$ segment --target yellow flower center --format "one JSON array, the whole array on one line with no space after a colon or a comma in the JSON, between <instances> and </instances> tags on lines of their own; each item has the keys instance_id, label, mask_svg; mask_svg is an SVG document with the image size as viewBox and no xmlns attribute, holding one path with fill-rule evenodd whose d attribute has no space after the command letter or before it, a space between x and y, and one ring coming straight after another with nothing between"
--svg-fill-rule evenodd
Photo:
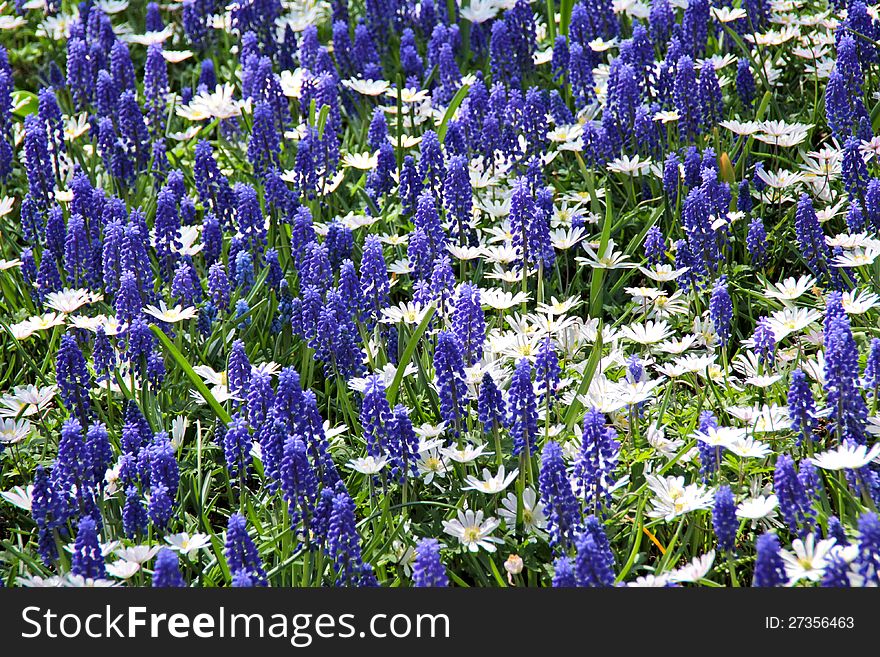
<instances>
[{"instance_id":1,"label":"yellow flower center","mask_svg":"<svg viewBox=\"0 0 880 657\"><path fill-rule=\"evenodd\" d=\"M478 541L480 537L480 531L478 527L472 526L464 528L463 536L463 540L468 543L472 543Z\"/></svg>"}]
</instances>

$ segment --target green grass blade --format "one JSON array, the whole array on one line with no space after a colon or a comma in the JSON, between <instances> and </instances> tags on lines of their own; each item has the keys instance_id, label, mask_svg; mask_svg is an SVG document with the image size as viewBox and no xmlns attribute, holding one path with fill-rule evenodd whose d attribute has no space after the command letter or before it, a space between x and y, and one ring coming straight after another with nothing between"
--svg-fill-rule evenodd
<instances>
[{"instance_id":1,"label":"green grass blade","mask_svg":"<svg viewBox=\"0 0 880 657\"><path fill-rule=\"evenodd\" d=\"M597 337L586 366L585 366L582 378L574 398L565 415L564 422L567 428L571 430L574 425L577 414L583 405L578 398L587 392L590 384L600 362L603 349L602 336L603 322L600 320L597 327Z\"/></svg>"},{"instance_id":2,"label":"green grass blade","mask_svg":"<svg viewBox=\"0 0 880 657\"><path fill-rule=\"evenodd\" d=\"M605 269L597 267L593 269L590 287L590 307L589 311L591 317L597 317L601 311L603 298L603 285L605 274ZM605 204L606 202L606 209L603 222L599 247L597 252L601 258L609 242L613 218L613 207L610 189L606 189Z\"/></svg>"},{"instance_id":3,"label":"green grass blade","mask_svg":"<svg viewBox=\"0 0 880 657\"><path fill-rule=\"evenodd\" d=\"M574 5L574 0L561 0L560 5L560 33L567 36L569 31L571 13Z\"/></svg>"},{"instance_id":4,"label":"green grass blade","mask_svg":"<svg viewBox=\"0 0 880 657\"><path fill-rule=\"evenodd\" d=\"M318 135L319 139L323 139L324 130L325 128L327 119L329 115L329 105L323 105L320 110L318 118L317 126L318 130Z\"/></svg>"},{"instance_id":5,"label":"green grass blade","mask_svg":"<svg viewBox=\"0 0 880 657\"><path fill-rule=\"evenodd\" d=\"M410 337L403 354L400 360L393 380L387 391L387 397L391 406L395 404L406 367L410 362L413 356L419 341L427 329L435 311L435 307L432 303L427 309L424 317Z\"/></svg>"},{"instance_id":6,"label":"green grass blade","mask_svg":"<svg viewBox=\"0 0 880 657\"><path fill-rule=\"evenodd\" d=\"M469 85L463 85L458 91L448 106L441 122L437 130L437 135L440 142L443 143L448 125L456 110L468 93L469 89Z\"/></svg>"},{"instance_id":7,"label":"green grass blade","mask_svg":"<svg viewBox=\"0 0 880 657\"><path fill-rule=\"evenodd\" d=\"M150 328L158 338L162 344L168 351L190 380L196 389L202 396L218 417L226 424L231 423L231 418L224 408L213 396L201 378L195 372L190 364L164 332L155 324L151 324Z\"/></svg>"},{"instance_id":8,"label":"green grass blade","mask_svg":"<svg viewBox=\"0 0 880 657\"><path fill-rule=\"evenodd\" d=\"M48 385L51 382L42 370L35 362L30 355L24 348L14 334L10 326L4 321L0 319L0 327L8 334L16 349L22 356L44 384Z\"/></svg>"}]
</instances>

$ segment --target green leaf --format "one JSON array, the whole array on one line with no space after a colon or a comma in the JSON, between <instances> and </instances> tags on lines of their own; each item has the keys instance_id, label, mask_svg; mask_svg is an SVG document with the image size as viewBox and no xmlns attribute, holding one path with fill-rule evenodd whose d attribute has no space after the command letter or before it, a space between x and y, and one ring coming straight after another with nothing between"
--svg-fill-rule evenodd
<instances>
[{"instance_id":1,"label":"green leaf","mask_svg":"<svg viewBox=\"0 0 880 657\"><path fill-rule=\"evenodd\" d=\"M574 3L574 0L561 0L560 5L560 30L561 34L568 35L571 15Z\"/></svg>"},{"instance_id":2,"label":"green leaf","mask_svg":"<svg viewBox=\"0 0 880 657\"><path fill-rule=\"evenodd\" d=\"M650 219L644 223L639 234L631 240L624 253L632 257L638 248L643 244L644 237L649 229L656 224L663 212L663 208L659 207L652 214ZM633 268L630 268L625 270L618 280L613 285L610 292L610 296L613 297L628 281L638 270Z\"/></svg>"},{"instance_id":3,"label":"green leaf","mask_svg":"<svg viewBox=\"0 0 880 657\"><path fill-rule=\"evenodd\" d=\"M12 340L15 347L44 384L48 384L49 380L42 370L34 361L29 354L23 347L20 342L15 336L10 326L0 318L0 326L9 336Z\"/></svg>"},{"instance_id":4,"label":"green leaf","mask_svg":"<svg viewBox=\"0 0 880 657\"><path fill-rule=\"evenodd\" d=\"M555 17L556 15L555 6L553 0L546 0L547 20L548 35L551 43L555 42L556 36L556 21Z\"/></svg>"},{"instance_id":5,"label":"green leaf","mask_svg":"<svg viewBox=\"0 0 880 657\"><path fill-rule=\"evenodd\" d=\"M225 580L229 581L231 579L231 575L225 555L224 545L217 533L210 530L210 526L206 517L204 521L206 525L214 553Z\"/></svg>"},{"instance_id":6,"label":"green leaf","mask_svg":"<svg viewBox=\"0 0 880 657\"><path fill-rule=\"evenodd\" d=\"M457 585L465 588L469 588L470 584L465 581L457 574L450 570L448 573L450 577Z\"/></svg>"},{"instance_id":7,"label":"green leaf","mask_svg":"<svg viewBox=\"0 0 880 657\"><path fill-rule=\"evenodd\" d=\"M12 93L12 103L13 101L12 113L19 117L23 118L38 111L38 96L32 92L21 90L17 90Z\"/></svg>"},{"instance_id":8,"label":"green leaf","mask_svg":"<svg viewBox=\"0 0 880 657\"><path fill-rule=\"evenodd\" d=\"M872 128L875 133L880 129L880 100L875 105L871 112L870 116L872 125Z\"/></svg>"},{"instance_id":9,"label":"green leaf","mask_svg":"<svg viewBox=\"0 0 880 657\"><path fill-rule=\"evenodd\" d=\"M605 269L597 267L593 269L590 287L590 304L589 313L591 317L596 317L601 313L603 297L603 285L605 273ZM606 188L606 194L605 199L606 207L599 247L597 251L599 257L602 257L609 242L613 218L613 207L610 190Z\"/></svg>"},{"instance_id":10,"label":"green leaf","mask_svg":"<svg viewBox=\"0 0 880 657\"><path fill-rule=\"evenodd\" d=\"M309 127L316 127L316 99L312 97L309 107Z\"/></svg>"},{"instance_id":11,"label":"green leaf","mask_svg":"<svg viewBox=\"0 0 880 657\"><path fill-rule=\"evenodd\" d=\"M440 143L443 143L448 124L460 104L469 92L469 85L463 85L457 92L448 106L441 122L437 130L437 135Z\"/></svg>"},{"instance_id":12,"label":"green leaf","mask_svg":"<svg viewBox=\"0 0 880 657\"><path fill-rule=\"evenodd\" d=\"M329 115L329 105L322 105L318 118L318 135L319 139L323 139L324 130L325 128L327 119Z\"/></svg>"},{"instance_id":13,"label":"green leaf","mask_svg":"<svg viewBox=\"0 0 880 657\"><path fill-rule=\"evenodd\" d=\"M602 338L603 323L601 319L598 323L596 331L597 333L596 340L584 370L582 378L577 390L575 396L564 417L564 423L570 431L574 425L575 419L578 412L582 406L579 397L587 392L592 379L600 362L603 349Z\"/></svg>"},{"instance_id":14,"label":"green leaf","mask_svg":"<svg viewBox=\"0 0 880 657\"><path fill-rule=\"evenodd\" d=\"M381 216L382 212L375 202L366 192L362 187L358 187L356 191L358 195L371 210L371 216Z\"/></svg>"},{"instance_id":15,"label":"green leaf","mask_svg":"<svg viewBox=\"0 0 880 657\"><path fill-rule=\"evenodd\" d=\"M400 387L406 367L410 362L413 356L419 341L426 330L435 312L435 308L432 303L427 309L424 317L416 329L411 335L403 354L399 362L396 372L391 384L386 391L387 397L391 406L395 405Z\"/></svg>"},{"instance_id":16,"label":"green leaf","mask_svg":"<svg viewBox=\"0 0 880 657\"><path fill-rule=\"evenodd\" d=\"M486 560L489 563L493 576L500 587L505 588L507 587L507 584L494 561L491 557L487 557Z\"/></svg>"},{"instance_id":17,"label":"green leaf","mask_svg":"<svg viewBox=\"0 0 880 657\"><path fill-rule=\"evenodd\" d=\"M768 90L765 93L756 111L755 118L755 122L760 122L763 118L767 110L773 94ZM749 135L742 153L748 155L751 151L754 141L754 135ZM743 168L748 157L742 157L741 159L742 163Z\"/></svg>"},{"instance_id":18,"label":"green leaf","mask_svg":"<svg viewBox=\"0 0 880 657\"><path fill-rule=\"evenodd\" d=\"M231 418L224 408L213 396L201 378L195 372L190 364L164 332L155 324L151 324L150 328L158 338L187 376L196 389L211 407L219 418L226 424L231 423Z\"/></svg>"}]
</instances>

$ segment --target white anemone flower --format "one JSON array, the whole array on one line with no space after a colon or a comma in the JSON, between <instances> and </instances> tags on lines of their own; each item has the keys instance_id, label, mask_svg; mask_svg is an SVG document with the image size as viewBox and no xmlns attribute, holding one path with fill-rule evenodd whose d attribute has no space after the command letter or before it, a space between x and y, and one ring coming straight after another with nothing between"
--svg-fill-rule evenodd
<instances>
[{"instance_id":1,"label":"white anemone flower","mask_svg":"<svg viewBox=\"0 0 880 657\"><path fill-rule=\"evenodd\" d=\"M165 60L170 63L179 63L191 58L194 53L190 50L163 50L162 55Z\"/></svg>"},{"instance_id":2,"label":"white anemone flower","mask_svg":"<svg viewBox=\"0 0 880 657\"><path fill-rule=\"evenodd\" d=\"M654 492L655 496L652 500L653 508L648 514L651 518L663 518L667 521L695 510L706 509L712 505L714 494L701 484L693 484L685 485L683 476L659 477L655 475L647 475L646 478L649 488Z\"/></svg>"},{"instance_id":3,"label":"white anemone flower","mask_svg":"<svg viewBox=\"0 0 880 657\"><path fill-rule=\"evenodd\" d=\"M480 294L482 305L497 310L504 310L518 306L528 302L532 296L521 291L514 293L497 288L489 288L487 289L481 289Z\"/></svg>"},{"instance_id":4,"label":"white anemone flower","mask_svg":"<svg viewBox=\"0 0 880 657\"><path fill-rule=\"evenodd\" d=\"M33 489L33 484L26 487L16 486L7 491L0 491L0 498L13 505L23 510L30 512L32 507Z\"/></svg>"},{"instance_id":5,"label":"white anemone flower","mask_svg":"<svg viewBox=\"0 0 880 657\"><path fill-rule=\"evenodd\" d=\"M549 141L556 143L577 142L583 138L583 127L579 124L565 125L555 127L547 132L546 136Z\"/></svg>"},{"instance_id":6,"label":"white anemone flower","mask_svg":"<svg viewBox=\"0 0 880 657\"><path fill-rule=\"evenodd\" d=\"M56 326L64 325L66 317L63 313L52 312L41 315L32 317L26 320L32 332L47 330Z\"/></svg>"},{"instance_id":7,"label":"white anemone flower","mask_svg":"<svg viewBox=\"0 0 880 657\"><path fill-rule=\"evenodd\" d=\"M832 260L832 266L842 268L854 268L872 265L880 254L880 248L872 246L870 247L858 248L844 252L837 256Z\"/></svg>"},{"instance_id":8,"label":"white anemone flower","mask_svg":"<svg viewBox=\"0 0 880 657\"><path fill-rule=\"evenodd\" d=\"M167 323L175 323L194 318L197 314L195 307L190 307L184 308L179 304L169 309L164 301L160 301L158 306L148 305L144 310L145 314L149 315L160 321Z\"/></svg>"},{"instance_id":9,"label":"white anemone flower","mask_svg":"<svg viewBox=\"0 0 880 657\"><path fill-rule=\"evenodd\" d=\"M0 217L8 215L12 210L14 206L15 201L15 197L4 196L0 198Z\"/></svg>"},{"instance_id":10,"label":"white anemone flower","mask_svg":"<svg viewBox=\"0 0 880 657\"><path fill-rule=\"evenodd\" d=\"M527 532L546 527L547 520L544 511L544 506L538 499L536 492L533 488L528 487L523 490L522 497L522 523ZM518 513L518 501L515 492L510 492L502 501L502 506L497 513L504 519L509 527L515 526Z\"/></svg>"},{"instance_id":11,"label":"white anemone flower","mask_svg":"<svg viewBox=\"0 0 880 657\"><path fill-rule=\"evenodd\" d=\"M447 458L439 453L436 447L428 449L419 449L419 460L417 464L418 472L423 477L425 484L431 484L435 478L444 478L449 468L449 463Z\"/></svg>"},{"instance_id":12,"label":"white anemone flower","mask_svg":"<svg viewBox=\"0 0 880 657\"><path fill-rule=\"evenodd\" d=\"M141 568L141 564L128 560L120 559L106 565L107 573L113 577L125 580L129 579L137 573Z\"/></svg>"},{"instance_id":13,"label":"white anemone flower","mask_svg":"<svg viewBox=\"0 0 880 657\"><path fill-rule=\"evenodd\" d=\"M65 141L73 141L87 132L91 127L88 121L88 117L87 113L82 113L76 116L64 117L64 124L63 133Z\"/></svg>"},{"instance_id":14,"label":"white anemone flower","mask_svg":"<svg viewBox=\"0 0 880 657\"><path fill-rule=\"evenodd\" d=\"M14 30L26 25L27 21L23 16L2 15L0 18L0 30Z\"/></svg>"},{"instance_id":15,"label":"white anemone flower","mask_svg":"<svg viewBox=\"0 0 880 657\"><path fill-rule=\"evenodd\" d=\"M743 436L736 439L727 444L726 448L733 453L742 458L763 458L771 452L771 448L767 444L750 437Z\"/></svg>"},{"instance_id":16,"label":"white anemone flower","mask_svg":"<svg viewBox=\"0 0 880 657\"><path fill-rule=\"evenodd\" d=\"M380 320L382 323L395 324L402 322L409 325L419 325L427 312L427 308L421 306L420 304L412 302L401 302L398 306L394 306L382 309L382 317Z\"/></svg>"},{"instance_id":17,"label":"white anemone flower","mask_svg":"<svg viewBox=\"0 0 880 657\"><path fill-rule=\"evenodd\" d=\"M0 444L8 445L18 443L24 440L30 434L32 426L29 420L23 418L18 420L9 418L0 420Z\"/></svg>"},{"instance_id":18,"label":"white anemone flower","mask_svg":"<svg viewBox=\"0 0 880 657\"><path fill-rule=\"evenodd\" d=\"M631 157L624 155L609 162L606 168L610 171L631 176L644 175L650 169L651 163L650 158L646 159L642 159L637 155Z\"/></svg>"},{"instance_id":19,"label":"white anemone flower","mask_svg":"<svg viewBox=\"0 0 880 657\"><path fill-rule=\"evenodd\" d=\"M730 23L747 17L748 15L744 9L740 8L718 7L712 7L711 12L718 21L722 23Z\"/></svg>"},{"instance_id":20,"label":"white anemone flower","mask_svg":"<svg viewBox=\"0 0 880 657\"><path fill-rule=\"evenodd\" d=\"M737 517L744 519L753 520L772 519L776 514L779 503L776 495L772 494L768 496L760 496L743 500L737 507L736 513Z\"/></svg>"},{"instance_id":21,"label":"white anemone flower","mask_svg":"<svg viewBox=\"0 0 880 657\"><path fill-rule=\"evenodd\" d=\"M49 307L62 313L72 313L81 307L103 299L103 295L90 292L89 290L83 289L74 289L66 288L59 292L51 292L46 295L46 305Z\"/></svg>"},{"instance_id":22,"label":"white anemone flower","mask_svg":"<svg viewBox=\"0 0 880 657\"><path fill-rule=\"evenodd\" d=\"M816 285L816 280L813 276L803 275L796 279L793 277L789 277L778 283L768 285L763 292L765 296L782 301L794 301Z\"/></svg>"},{"instance_id":23,"label":"white anemone flower","mask_svg":"<svg viewBox=\"0 0 880 657\"><path fill-rule=\"evenodd\" d=\"M848 314L863 314L880 304L880 296L872 292L864 290L849 290L842 295L841 300L841 304L844 310Z\"/></svg>"},{"instance_id":24,"label":"white anemone flower","mask_svg":"<svg viewBox=\"0 0 880 657\"><path fill-rule=\"evenodd\" d=\"M662 320L656 321L648 321L643 324L635 324L628 326L623 326L620 331L621 337L642 345L649 345L661 342L671 335L672 333L668 323Z\"/></svg>"},{"instance_id":25,"label":"white anemone flower","mask_svg":"<svg viewBox=\"0 0 880 657\"><path fill-rule=\"evenodd\" d=\"M789 579L788 585L791 586L803 579L815 582L821 579L828 564L828 559L832 548L836 542L834 538L821 540L817 544L815 535L810 533L805 540L795 539L792 544L793 553L783 549L780 554L785 566L786 574Z\"/></svg>"},{"instance_id":26,"label":"white anemone flower","mask_svg":"<svg viewBox=\"0 0 880 657\"><path fill-rule=\"evenodd\" d=\"M358 458L350 460L347 464L349 468L362 474L371 475L378 474L387 464L387 457L384 456L376 457L369 455L363 458Z\"/></svg>"},{"instance_id":27,"label":"white anemone flower","mask_svg":"<svg viewBox=\"0 0 880 657\"><path fill-rule=\"evenodd\" d=\"M58 390L57 386L52 385L41 387L30 385L13 387L13 391L0 397L0 417L4 418L27 417L34 415L44 410L48 407Z\"/></svg>"},{"instance_id":28,"label":"white anemone flower","mask_svg":"<svg viewBox=\"0 0 880 657\"><path fill-rule=\"evenodd\" d=\"M502 464L494 477L487 468L483 470L483 479L478 479L472 475L467 476L465 480L466 486L464 486L464 490L475 490L489 494L495 494L503 491L514 481L519 473L519 469L515 469L510 473L506 475L504 466Z\"/></svg>"},{"instance_id":29,"label":"white anemone flower","mask_svg":"<svg viewBox=\"0 0 880 657\"><path fill-rule=\"evenodd\" d=\"M443 521L443 527L445 532L458 539L465 548L471 552L478 552L481 548L493 554L496 550L496 544L503 542L499 538L490 536L500 524L500 520L494 517L484 518L484 512L480 510L475 511L467 509L458 511L457 519Z\"/></svg>"},{"instance_id":30,"label":"white anemone flower","mask_svg":"<svg viewBox=\"0 0 880 657\"><path fill-rule=\"evenodd\" d=\"M598 252L599 246L594 243L583 242L584 248L589 257L586 258L580 257L575 258L577 262L594 268L605 269L609 269L632 268L637 266L634 263L628 262L629 256L614 249L615 245L614 240L609 239L604 250L599 254Z\"/></svg>"},{"instance_id":31,"label":"white anemone flower","mask_svg":"<svg viewBox=\"0 0 880 657\"><path fill-rule=\"evenodd\" d=\"M468 21L475 24L480 24L492 19L502 10L501 4L495 0L471 0L467 7L461 7L460 13L463 18Z\"/></svg>"},{"instance_id":32,"label":"white anemone flower","mask_svg":"<svg viewBox=\"0 0 880 657\"><path fill-rule=\"evenodd\" d=\"M149 31L142 34L122 34L119 38L124 41L145 46L160 44L173 36L174 32L174 24L165 27L160 31Z\"/></svg>"},{"instance_id":33,"label":"white anemone flower","mask_svg":"<svg viewBox=\"0 0 880 657\"><path fill-rule=\"evenodd\" d=\"M136 545L136 546L120 548L115 550L116 555L123 560L139 564L143 564L149 561L158 553L161 548L160 546L156 546Z\"/></svg>"},{"instance_id":34,"label":"white anemone flower","mask_svg":"<svg viewBox=\"0 0 880 657\"><path fill-rule=\"evenodd\" d=\"M799 332L816 322L821 318L821 313L815 309L786 307L771 314L769 321L769 325L773 332L777 343L789 335L795 333Z\"/></svg>"},{"instance_id":35,"label":"white anemone flower","mask_svg":"<svg viewBox=\"0 0 880 657\"><path fill-rule=\"evenodd\" d=\"M798 172L797 173L781 169L774 172L768 171L760 168L757 172L758 177L769 187L775 190L780 190L788 188L803 182L804 177L802 173Z\"/></svg>"},{"instance_id":36,"label":"white anemone flower","mask_svg":"<svg viewBox=\"0 0 880 657\"><path fill-rule=\"evenodd\" d=\"M348 79L342 81L342 85L360 94L368 96L377 96L385 94L390 88L390 82L383 80Z\"/></svg>"},{"instance_id":37,"label":"white anemone flower","mask_svg":"<svg viewBox=\"0 0 880 657\"><path fill-rule=\"evenodd\" d=\"M654 121L658 121L664 124L674 122L680 120L680 115L677 111L673 110L669 110L665 111L659 111L655 113L652 117Z\"/></svg>"},{"instance_id":38,"label":"white anemone flower","mask_svg":"<svg viewBox=\"0 0 880 657\"><path fill-rule=\"evenodd\" d=\"M471 444L467 444L462 447L444 447L440 448L439 452L453 461L464 464L472 462L481 456L491 454L491 452L485 452L485 445L475 446Z\"/></svg>"},{"instance_id":39,"label":"white anemone flower","mask_svg":"<svg viewBox=\"0 0 880 657\"><path fill-rule=\"evenodd\" d=\"M670 581L680 583L694 583L705 577L711 569L715 558L715 551L711 550L705 554L695 557L692 561L677 569L668 574Z\"/></svg>"},{"instance_id":40,"label":"white anemone flower","mask_svg":"<svg viewBox=\"0 0 880 657\"><path fill-rule=\"evenodd\" d=\"M876 444L869 449L867 445L859 445L850 441L845 441L834 449L819 453L809 460L821 469L835 471L847 469L861 469L873 461L877 461L880 456L880 444Z\"/></svg>"},{"instance_id":41,"label":"white anemone flower","mask_svg":"<svg viewBox=\"0 0 880 657\"><path fill-rule=\"evenodd\" d=\"M678 269L674 269L671 265L666 264L656 265L650 269L639 266L638 268L640 272L649 278L658 282L668 282L674 280L690 269L686 267Z\"/></svg>"},{"instance_id":42,"label":"white anemone flower","mask_svg":"<svg viewBox=\"0 0 880 657\"><path fill-rule=\"evenodd\" d=\"M645 575L637 577L635 580L626 583L626 587L649 588L663 588L668 586L670 582L670 577L669 573L659 574L650 573Z\"/></svg>"},{"instance_id":43,"label":"white anemone flower","mask_svg":"<svg viewBox=\"0 0 880 657\"><path fill-rule=\"evenodd\" d=\"M281 71L280 76L280 82L282 91L285 96L300 99L304 79L307 72L303 68L298 68L292 71L286 69Z\"/></svg>"},{"instance_id":44,"label":"white anemone flower","mask_svg":"<svg viewBox=\"0 0 880 657\"><path fill-rule=\"evenodd\" d=\"M189 104L176 108L176 114L191 121L201 121L209 119L225 119L240 116L246 104L245 102L234 98L234 88L232 84L227 83L216 86L213 92L200 93L193 97Z\"/></svg>"},{"instance_id":45,"label":"white anemone flower","mask_svg":"<svg viewBox=\"0 0 880 657\"><path fill-rule=\"evenodd\" d=\"M374 153L365 152L363 153L347 153L343 158L343 163L345 166L360 170L367 171L375 169L378 164L378 152Z\"/></svg>"},{"instance_id":46,"label":"white anemone flower","mask_svg":"<svg viewBox=\"0 0 880 657\"><path fill-rule=\"evenodd\" d=\"M188 557L192 556L199 550L203 548L210 547L210 537L206 534L197 533L190 535L187 531L175 534L166 536L165 541L171 546L170 549L174 550Z\"/></svg>"},{"instance_id":47,"label":"white anemone flower","mask_svg":"<svg viewBox=\"0 0 880 657\"><path fill-rule=\"evenodd\" d=\"M720 426L718 427L708 427L704 430L695 432L692 436L701 442L711 447L727 447L736 441L742 439L745 435L745 429L737 427Z\"/></svg>"},{"instance_id":48,"label":"white anemone flower","mask_svg":"<svg viewBox=\"0 0 880 657\"><path fill-rule=\"evenodd\" d=\"M719 123L719 126L731 131L735 134L742 136L746 136L754 134L761 130L761 126L759 122L750 121L726 120Z\"/></svg>"}]
</instances>

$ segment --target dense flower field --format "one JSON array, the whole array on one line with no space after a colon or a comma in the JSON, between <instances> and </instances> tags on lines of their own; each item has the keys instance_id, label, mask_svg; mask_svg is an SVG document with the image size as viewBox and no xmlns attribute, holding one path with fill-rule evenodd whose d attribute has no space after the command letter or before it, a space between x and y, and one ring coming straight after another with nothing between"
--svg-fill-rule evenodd
<instances>
[{"instance_id":1,"label":"dense flower field","mask_svg":"<svg viewBox=\"0 0 880 657\"><path fill-rule=\"evenodd\" d=\"M0 575L5 586L877 586L880 582L880 261L880 19L863 1L719 0L454 1L176 0L163 4L108 0L16 0L0 5Z\"/></svg>"}]
</instances>

